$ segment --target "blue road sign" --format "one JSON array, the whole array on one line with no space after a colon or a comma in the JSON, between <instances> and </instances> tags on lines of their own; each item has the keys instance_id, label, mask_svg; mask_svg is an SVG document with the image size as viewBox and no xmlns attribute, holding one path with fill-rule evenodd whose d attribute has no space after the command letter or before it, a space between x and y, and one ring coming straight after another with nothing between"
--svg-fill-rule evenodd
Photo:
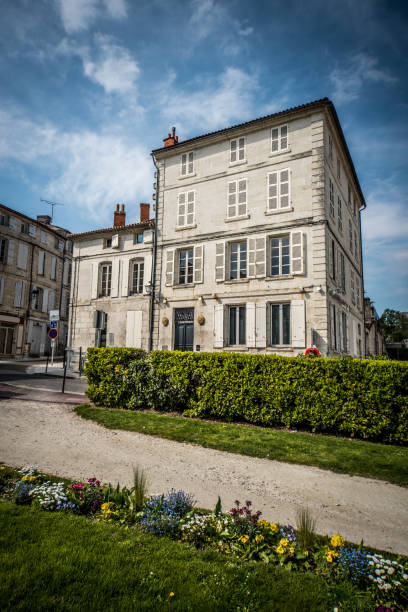
<instances>
[{"instance_id":1,"label":"blue road sign","mask_svg":"<svg viewBox=\"0 0 408 612\"><path fill-rule=\"evenodd\" d=\"M54 339L58 336L58 332L57 329L53 328L49 330L48 334L49 338Z\"/></svg>"},{"instance_id":2,"label":"blue road sign","mask_svg":"<svg viewBox=\"0 0 408 612\"><path fill-rule=\"evenodd\" d=\"M55 321L50 321L49 323L50 329L57 329L57 327L58 321L54 320Z\"/></svg>"}]
</instances>

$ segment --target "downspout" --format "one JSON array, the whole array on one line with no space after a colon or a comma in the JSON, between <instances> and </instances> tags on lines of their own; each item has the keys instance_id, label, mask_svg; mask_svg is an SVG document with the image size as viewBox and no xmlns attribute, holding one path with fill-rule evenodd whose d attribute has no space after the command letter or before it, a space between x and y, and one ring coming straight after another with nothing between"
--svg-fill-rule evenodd
<instances>
[{"instance_id":1,"label":"downspout","mask_svg":"<svg viewBox=\"0 0 408 612\"><path fill-rule=\"evenodd\" d=\"M361 215L361 211L366 209L366 205L363 201L363 207L359 208L360 242L360 264L361 268L362 288L362 299L363 321L363 343L364 357L368 356L367 355L366 346L366 339L365 318L365 312L364 293L365 295L364 286L364 273L363 268L362 245L362 232Z\"/></svg>"},{"instance_id":2,"label":"downspout","mask_svg":"<svg viewBox=\"0 0 408 612\"><path fill-rule=\"evenodd\" d=\"M152 274L152 284L150 300L150 323L149 346L149 352L151 352L153 348L154 308L155 300L155 286L156 276L157 254L157 244L158 222L157 224L158 216L158 206L159 184L160 176L159 169L156 163L154 155L152 154L153 161L156 169L156 188L155 211L155 217L154 240L153 251Z\"/></svg>"}]
</instances>

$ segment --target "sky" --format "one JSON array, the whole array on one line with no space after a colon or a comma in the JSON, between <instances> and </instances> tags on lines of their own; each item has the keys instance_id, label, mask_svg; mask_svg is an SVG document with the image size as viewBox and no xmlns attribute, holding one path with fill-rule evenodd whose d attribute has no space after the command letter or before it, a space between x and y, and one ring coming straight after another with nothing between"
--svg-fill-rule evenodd
<instances>
[{"instance_id":1,"label":"sky","mask_svg":"<svg viewBox=\"0 0 408 612\"><path fill-rule=\"evenodd\" d=\"M126 204L127 222L138 221L139 202L152 202L154 167L149 153L160 146L173 125L182 140L327 96L335 104L368 206L362 214L365 293L372 299L379 314L386 308L408 311L408 1L383 0L191 0L2 0L0 28L0 202L32 217L51 211L41 198L63 204L54 208L54 223L75 232L111 226L113 206L118 202Z\"/></svg>"}]
</instances>

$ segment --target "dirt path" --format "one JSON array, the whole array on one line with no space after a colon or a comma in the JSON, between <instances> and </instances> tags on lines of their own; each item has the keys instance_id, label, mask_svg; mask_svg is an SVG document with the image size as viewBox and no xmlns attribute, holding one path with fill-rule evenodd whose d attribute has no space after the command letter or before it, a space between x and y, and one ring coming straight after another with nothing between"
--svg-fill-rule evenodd
<instances>
[{"instance_id":1,"label":"dirt path","mask_svg":"<svg viewBox=\"0 0 408 612\"><path fill-rule=\"evenodd\" d=\"M380 481L337 474L315 468L241 456L125 431L112 431L76 416L70 405L8 399L0 402L0 460L12 466L35 465L42 471L73 478L86 478L95 476L106 482L130 484L134 464L143 467L148 473L151 493L165 492L172 487L194 493L199 506L213 508L220 494L225 511L231 507L235 499L252 501L254 508L262 510L265 518L283 523L294 523L297 505L307 505L318 519L317 530L321 533L340 533L348 539L359 544L363 537L365 543L383 549L408 555L408 490Z\"/></svg>"}]
</instances>

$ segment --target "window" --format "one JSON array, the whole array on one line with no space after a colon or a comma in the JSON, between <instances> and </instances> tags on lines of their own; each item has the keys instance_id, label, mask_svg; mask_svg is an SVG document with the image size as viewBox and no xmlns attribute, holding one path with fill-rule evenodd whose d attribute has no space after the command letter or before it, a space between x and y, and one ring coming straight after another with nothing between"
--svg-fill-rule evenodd
<instances>
[{"instance_id":1,"label":"window","mask_svg":"<svg viewBox=\"0 0 408 612\"><path fill-rule=\"evenodd\" d=\"M240 345L246 345L246 306L229 306L229 346Z\"/></svg>"},{"instance_id":2,"label":"window","mask_svg":"<svg viewBox=\"0 0 408 612\"><path fill-rule=\"evenodd\" d=\"M193 283L194 249L184 249L179 251L179 261L178 259L179 267L179 273L178 280L179 284L184 284Z\"/></svg>"},{"instance_id":3,"label":"window","mask_svg":"<svg viewBox=\"0 0 408 612\"><path fill-rule=\"evenodd\" d=\"M100 288L99 297L103 297L110 296L111 290L112 268L112 263L105 263L100 266Z\"/></svg>"},{"instance_id":4,"label":"window","mask_svg":"<svg viewBox=\"0 0 408 612\"><path fill-rule=\"evenodd\" d=\"M112 246L112 238L110 237L111 238L106 238L104 242L104 248L111 248Z\"/></svg>"},{"instance_id":5,"label":"window","mask_svg":"<svg viewBox=\"0 0 408 612\"><path fill-rule=\"evenodd\" d=\"M15 285L14 302L14 306L20 308L24 307L25 282L21 281L17 281Z\"/></svg>"},{"instance_id":6,"label":"window","mask_svg":"<svg viewBox=\"0 0 408 612\"><path fill-rule=\"evenodd\" d=\"M51 260L51 264L50 277L51 280L56 280L57 274L57 257L53 256Z\"/></svg>"},{"instance_id":7,"label":"window","mask_svg":"<svg viewBox=\"0 0 408 612\"><path fill-rule=\"evenodd\" d=\"M352 303L355 304L355 288L354 275L354 271L352 267L350 270L350 281L351 297Z\"/></svg>"},{"instance_id":8,"label":"window","mask_svg":"<svg viewBox=\"0 0 408 612\"><path fill-rule=\"evenodd\" d=\"M181 159L181 176L185 176L193 174L194 170L194 153L192 152L188 152L190 153L186 153L182 154Z\"/></svg>"},{"instance_id":9,"label":"window","mask_svg":"<svg viewBox=\"0 0 408 612\"><path fill-rule=\"evenodd\" d=\"M336 310L335 305L332 305L332 346L334 350L337 350L338 346L337 331L337 325Z\"/></svg>"},{"instance_id":10,"label":"window","mask_svg":"<svg viewBox=\"0 0 408 612\"><path fill-rule=\"evenodd\" d=\"M28 224L21 224L20 229L21 233L26 234L28 234Z\"/></svg>"},{"instance_id":11,"label":"window","mask_svg":"<svg viewBox=\"0 0 408 612\"><path fill-rule=\"evenodd\" d=\"M178 197L178 218L177 223L178 227L189 226L194 225L195 207L195 191L188 191L190 192L180 193Z\"/></svg>"},{"instance_id":12,"label":"window","mask_svg":"<svg viewBox=\"0 0 408 612\"><path fill-rule=\"evenodd\" d=\"M345 269L345 258L343 253L341 253L340 256L340 263L341 285L342 291L345 292L346 288Z\"/></svg>"},{"instance_id":13,"label":"window","mask_svg":"<svg viewBox=\"0 0 408 612\"><path fill-rule=\"evenodd\" d=\"M234 280L242 278L247 278L247 244L245 240L244 242L240 242L230 243L229 247L230 257L230 279Z\"/></svg>"},{"instance_id":14,"label":"window","mask_svg":"<svg viewBox=\"0 0 408 612\"><path fill-rule=\"evenodd\" d=\"M67 242L66 240L66 250L68 253L72 253L73 251L73 245L72 241L68 240Z\"/></svg>"},{"instance_id":15,"label":"window","mask_svg":"<svg viewBox=\"0 0 408 612\"><path fill-rule=\"evenodd\" d=\"M356 304L359 309L360 307L360 284L359 279L356 274Z\"/></svg>"},{"instance_id":16,"label":"window","mask_svg":"<svg viewBox=\"0 0 408 612\"><path fill-rule=\"evenodd\" d=\"M343 352L347 352L347 320L346 313L342 312L342 334Z\"/></svg>"},{"instance_id":17,"label":"window","mask_svg":"<svg viewBox=\"0 0 408 612\"><path fill-rule=\"evenodd\" d=\"M234 181L230 182L228 186L228 207L227 214L228 218L231 218L246 215L247 211L247 179L241 179Z\"/></svg>"},{"instance_id":18,"label":"window","mask_svg":"<svg viewBox=\"0 0 408 612\"><path fill-rule=\"evenodd\" d=\"M42 276L44 275L45 263L45 252L41 250L38 253L38 257L37 274Z\"/></svg>"},{"instance_id":19,"label":"window","mask_svg":"<svg viewBox=\"0 0 408 612\"><path fill-rule=\"evenodd\" d=\"M65 303L64 308L65 316L67 317L69 313L70 296L70 292L66 290L65 295Z\"/></svg>"},{"instance_id":20,"label":"window","mask_svg":"<svg viewBox=\"0 0 408 612\"><path fill-rule=\"evenodd\" d=\"M41 243L46 244L47 242L47 233L45 231L41 231L40 237Z\"/></svg>"},{"instance_id":21,"label":"window","mask_svg":"<svg viewBox=\"0 0 408 612\"><path fill-rule=\"evenodd\" d=\"M340 179L341 177L341 165L339 157L337 157L337 178Z\"/></svg>"},{"instance_id":22,"label":"window","mask_svg":"<svg viewBox=\"0 0 408 612\"><path fill-rule=\"evenodd\" d=\"M35 225L31 224L29 224L28 229L28 233L32 238L36 237L37 233L37 227Z\"/></svg>"},{"instance_id":23,"label":"window","mask_svg":"<svg viewBox=\"0 0 408 612\"><path fill-rule=\"evenodd\" d=\"M35 286L34 286L32 291L31 294L32 295L31 308L38 311L41 310L42 306L43 296L43 290Z\"/></svg>"},{"instance_id":24,"label":"window","mask_svg":"<svg viewBox=\"0 0 408 612\"><path fill-rule=\"evenodd\" d=\"M333 159L333 141L331 136L330 133L328 137L329 151L329 159L332 163Z\"/></svg>"},{"instance_id":25,"label":"window","mask_svg":"<svg viewBox=\"0 0 408 612\"><path fill-rule=\"evenodd\" d=\"M356 215L357 205L355 196L353 196L353 213L356 218Z\"/></svg>"},{"instance_id":26,"label":"window","mask_svg":"<svg viewBox=\"0 0 408 612\"><path fill-rule=\"evenodd\" d=\"M64 249L64 242L62 240L58 240L58 242L57 247L59 251L63 251Z\"/></svg>"},{"instance_id":27,"label":"window","mask_svg":"<svg viewBox=\"0 0 408 612\"><path fill-rule=\"evenodd\" d=\"M336 250L334 240L331 240L331 275L334 280L336 277Z\"/></svg>"},{"instance_id":28,"label":"window","mask_svg":"<svg viewBox=\"0 0 408 612\"><path fill-rule=\"evenodd\" d=\"M353 232L351 219L349 219L349 243L351 254L353 251Z\"/></svg>"},{"instance_id":29,"label":"window","mask_svg":"<svg viewBox=\"0 0 408 612\"><path fill-rule=\"evenodd\" d=\"M130 294L143 294L144 270L144 261L135 261L132 266L131 287Z\"/></svg>"},{"instance_id":30,"label":"window","mask_svg":"<svg viewBox=\"0 0 408 612\"><path fill-rule=\"evenodd\" d=\"M5 239L0 239L0 263L4 263L6 262L7 242Z\"/></svg>"},{"instance_id":31,"label":"window","mask_svg":"<svg viewBox=\"0 0 408 612\"><path fill-rule=\"evenodd\" d=\"M142 244L143 242L143 231L142 233L138 233L134 235L134 244Z\"/></svg>"},{"instance_id":32,"label":"window","mask_svg":"<svg viewBox=\"0 0 408 612\"><path fill-rule=\"evenodd\" d=\"M271 143L272 153L277 152L285 150L288 148L288 127L289 126L285 125L271 129Z\"/></svg>"},{"instance_id":33,"label":"window","mask_svg":"<svg viewBox=\"0 0 408 612\"><path fill-rule=\"evenodd\" d=\"M334 203L334 187L333 183L331 179L329 179L329 192L330 210L330 214L334 219L335 214Z\"/></svg>"},{"instance_id":34,"label":"window","mask_svg":"<svg viewBox=\"0 0 408 612\"><path fill-rule=\"evenodd\" d=\"M49 291L48 296L48 311L53 310L55 307L55 292L53 291Z\"/></svg>"},{"instance_id":35,"label":"window","mask_svg":"<svg viewBox=\"0 0 408 612\"><path fill-rule=\"evenodd\" d=\"M28 245L20 242L18 248L17 267L20 269L25 270L27 269L28 253Z\"/></svg>"},{"instance_id":36,"label":"window","mask_svg":"<svg viewBox=\"0 0 408 612\"><path fill-rule=\"evenodd\" d=\"M230 145L230 162L232 163L245 160L245 138L242 138L231 140Z\"/></svg>"},{"instance_id":37,"label":"window","mask_svg":"<svg viewBox=\"0 0 408 612\"><path fill-rule=\"evenodd\" d=\"M290 204L290 196L289 173L288 169L273 172L268 174L268 210L271 211L281 209L289 208Z\"/></svg>"},{"instance_id":38,"label":"window","mask_svg":"<svg viewBox=\"0 0 408 612\"><path fill-rule=\"evenodd\" d=\"M271 345L290 345L290 304L271 304Z\"/></svg>"},{"instance_id":39,"label":"window","mask_svg":"<svg viewBox=\"0 0 408 612\"><path fill-rule=\"evenodd\" d=\"M290 274L290 239L288 235L283 237L275 238L271 239L271 276L277 276Z\"/></svg>"},{"instance_id":40,"label":"window","mask_svg":"<svg viewBox=\"0 0 408 612\"><path fill-rule=\"evenodd\" d=\"M8 219L7 215L3 214L0 214L0 225L7 226L8 224Z\"/></svg>"},{"instance_id":41,"label":"window","mask_svg":"<svg viewBox=\"0 0 408 612\"><path fill-rule=\"evenodd\" d=\"M355 229L354 232L354 250L355 258L358 259L358 248L357 233Z\"/></svg>"},{"instance_id":42,"label":"window","mask_svg":"<svg viewBox=\"0 0 408 612\"><path fill-rule=\"evenodd\" d=\"M70 285L72 277L72 262L70 262L69 261L68 266L67 283L65 284Z\"/></svg>"},{"instance_id":43,"label":"window","mask_svg":"<svg viewBox=\"0 0 408 612\"><path fill-rule=\"evenodd\" d=\"M338 228L341 233L343 229L342 216L342 202L340 197L338 195Z\"/></svg>"}]
</instances>

